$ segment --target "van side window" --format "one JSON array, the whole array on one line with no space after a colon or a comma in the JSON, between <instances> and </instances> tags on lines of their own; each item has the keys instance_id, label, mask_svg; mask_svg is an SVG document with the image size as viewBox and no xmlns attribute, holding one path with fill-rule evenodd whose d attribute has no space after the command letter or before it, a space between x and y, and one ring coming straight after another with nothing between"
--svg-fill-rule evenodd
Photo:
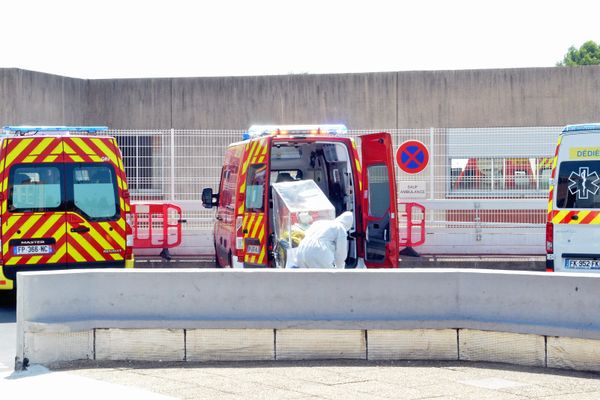
<instances>
[{"instance_id":1,"label":"van side window","mask_svg":"<svg viewBox=\"0 0 600 400\"><path fill-rule=\"evenodd\" d=\"M38 165L30 164L28 165L19 165L12 168L9 174L9 188L8 209L12 212L41 212L59 209L63 201L62 197L60 179L61 172L58 167L49 165Z\"/></svg>"},{"instance_id":2,"label":"van side window","mask_svg":"<svg viewBox=\"0 0 600 400\"><path fill-rule=\"evenodd\" d=\"M266 165L264 164L253 164L248 168L246 184L246 209L251 212L262 212L264 209L264 198L266 174Z\"/></svg>"},{"instance_id":3,"label":"van side window","mask_svg":"<svg viewBox=\"0 0 600 400\"><path fill-rule=\"evenodd\" d=\"M557 193L556 200L558 208L577 209L595 209L600 208L600 161L565 161L560 164L556 192Z\"/></svg>"},{"instance_id":4,"label":"van side window","mask_svg":"<svg viewBox=\"0 0 600 400\"><path fill-rule=\"evenodd\" d=\"M80 211L86 216L91 219L111 219L119 217L118 195L114 168L106 164L73 164L71 167L71 176L73 183L73 202L76 210Z\"/></svg>"}]
</instances>

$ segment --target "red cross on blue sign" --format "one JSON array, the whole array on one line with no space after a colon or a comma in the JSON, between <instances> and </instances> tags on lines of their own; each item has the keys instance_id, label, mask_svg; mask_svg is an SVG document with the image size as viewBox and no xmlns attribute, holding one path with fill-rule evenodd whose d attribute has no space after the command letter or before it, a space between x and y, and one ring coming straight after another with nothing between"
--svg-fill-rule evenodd
<instances>
[{"instance_id":1,"label":"red cross on blue sign","mask_svg":"<svg viewBox=\"0 0 600 400\"><path fill-rule=\"evenodd\" d=\"M429 153L426 147L422 142L415 140L408 140L401 144L396 153L396 160L400 169L409 174L415 174L420 172L426 168L429 160Z\"/></svg>"}]
</instances>

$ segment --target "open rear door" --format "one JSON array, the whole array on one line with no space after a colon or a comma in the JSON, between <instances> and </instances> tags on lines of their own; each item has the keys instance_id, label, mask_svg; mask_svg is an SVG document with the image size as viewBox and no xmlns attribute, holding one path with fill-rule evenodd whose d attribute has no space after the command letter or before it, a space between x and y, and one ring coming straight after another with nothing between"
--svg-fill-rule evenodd
<instances>
[{"instance_id":1,"label":"open rear door","mask_svg":"<svg viewBox=\"0 0 600 400\"><path fill-rule=\"evenodd\" d=\"M361 140L363 193L362 220L365 231L365 256L364 260L367 267L374 268L398 268L399 249L398 238L397 205L394 166L394 160L392 150L392 142L390 134L382 132L360 136Z\"/></svg>"}]
</instances>

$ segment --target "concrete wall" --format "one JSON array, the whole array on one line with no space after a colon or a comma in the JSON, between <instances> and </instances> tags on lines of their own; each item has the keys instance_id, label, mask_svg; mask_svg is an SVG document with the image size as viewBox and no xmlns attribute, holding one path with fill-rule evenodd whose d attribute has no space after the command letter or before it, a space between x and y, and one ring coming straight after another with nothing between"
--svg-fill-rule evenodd
<instances>
[{"instance_id":1,"label":"concrete wall","mask_svg":"<svg viewBox=\"0 0 600 400\"><path fill-rule=\"evenodd\" d=\"M565 124L600 120L600 65L586 67L402 72L320 75L300 75L241 77L92 80L87 81L13 69L0 69L0 122L5 123L65 123L105 124L115 129L242 129L254 123L311 123L334 122L346 123L352 129L507 126L560 126Z\"/></svg>"},{"instance_id":2,"label":"concrete wall","mask_svg":"<svg viewBox=\"0 0 600 400\"><path fill-rule=\"evenodd\" d=\"M76 79L17 69L0 69L0 125L31 125L36 124L57 125L62 124L67 125L86 124L87 120L86 114L88 94L86 80Z\"/></svg>"},{"instance_id":3,"label":"concrete wall","mask_svg":"<svg viewBox=\"0 0 600 400\"><path fill-rule=\"evenodd\" d=\"M547 338L561 338L555 351L558 360L579 369L600 368L600 297L600 276L593 274L571 274L470 270L397 270L375 271L295 270L167 270L108 271L104 270L22 273L18 274L17 325L17 358L43 362L83 358L184 360L186 349L195 349L198 357L219 342L232 360L238 353L243 360L247 351L262 349L256 357L274 357L272 353L288 359L325 358L366 358L370 342L380 359L420 355L424 358L462 359L512 362L530 365L547 365ZM242 336L255 344L249 347L240 342ZM595 351L581 351L583 345Z\"/></svg>"}]
</instances>

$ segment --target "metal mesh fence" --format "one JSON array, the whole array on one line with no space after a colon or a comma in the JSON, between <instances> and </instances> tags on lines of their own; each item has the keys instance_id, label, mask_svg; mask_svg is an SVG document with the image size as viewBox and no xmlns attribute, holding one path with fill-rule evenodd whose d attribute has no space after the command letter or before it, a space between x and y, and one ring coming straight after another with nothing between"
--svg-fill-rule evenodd
<instances>
[{"instance_id":1,"label":"metal mesh fence","mask_svg":"<svg viewBox=\"0 0 600 400\"><path fill-rule=\"evenodd\" d=\"M395 150L406 140L418 140L426 146L429 152L429 164L418 174L407 174L396 165L396 176L400 202L418 202L426 207L426 227L427 239L420 251L429 254L543 254L545 212L548 184L556 139L560 131L560 127L529 127L525 128L407 129L352 130L348 136L356 138L360 147L359 135L387 130L392 136ZM225 150L229 144L241 140L243 130L171 130L123 131L119 130L108 133L116 137L122 151L133 201L169 201L181 205L186 222L184 233L192 231L211 231L214 221L214 210L206 210L201 207L200 194L205 186L217 191Z\"/></svg>"}]
</instances>

